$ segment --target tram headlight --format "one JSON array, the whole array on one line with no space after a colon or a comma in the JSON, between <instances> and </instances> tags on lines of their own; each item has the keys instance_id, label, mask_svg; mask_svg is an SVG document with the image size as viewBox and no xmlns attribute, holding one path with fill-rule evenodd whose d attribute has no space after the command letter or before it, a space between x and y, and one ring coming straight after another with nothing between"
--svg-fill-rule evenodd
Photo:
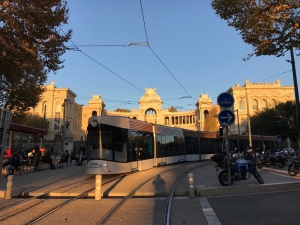
<instances>
[{"instance_id":1,"label":"tram headlight","mask_svg":"<svg viewBox=\"0 0 300 225\"><path fill-rule=\"evenodd\" d=\"M93 127L97 127L98 125L98 121L97 120L93 120L91 124Z\"/></svg>"}]
</instances>

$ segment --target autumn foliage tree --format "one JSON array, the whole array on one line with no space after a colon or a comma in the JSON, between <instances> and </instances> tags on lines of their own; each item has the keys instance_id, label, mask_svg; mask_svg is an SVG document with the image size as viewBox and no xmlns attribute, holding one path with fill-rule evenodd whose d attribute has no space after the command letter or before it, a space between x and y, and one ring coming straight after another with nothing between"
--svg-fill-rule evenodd
<instances>
[{"instance_id":1,"label":"autumn foliage tree","mask_svg":"<svg viewBox=\"0 0 300 225\"><path fill-rule=\"evenodd\" d=\"M0 2L0 106L10 109L15 113L24 114L31 107L35 107L40 100L41 95L44 91L43 85L46 81L47 75L50 71L54 72L63 67L60 56L65 53L65 43L70 40L72 31L63 32L59 27L67 23L68 17L68 9L65 1L57 0L34 0L30 1L24 0L4 0Z\"/></svg>"},{"instance_id":2,"label":"autumn foliage tree","mask_svg":"<svg viewBox=\"0 0 300 225\"><path fill-rule=\"evenodd\" d=\"M118 108L113 111L115 112L132 112L128 109Z\"/></svg>"},{"instance_id":3,"label":"autumn foliage tree","mask_svg":"<svg viewBox=\"0 0 300 225\"><path fill-rule=\"evenodd\" d=\"M212 108L207 115L204 121L204 131L213 132L215 132L219 130L219 126L218 117L217 119L219 112L219 107L216 106Z\"/></svg>"},{"instance_id":4,"label":"autumn foliage tree","mask_svg":"<svg viewBox=\"0 0 300 225\"><path fill-rule=\"evenodd\" d=\"M300 23L299 12L300 2L297 0L258 0L254 1L244 0L212 0L212 6L217 15L228 22L228 25L233 27L240 32L242 39L247 43L253 45L253 52L248 55L247 60L253 56L269 55L282 56L293 47L299 50L300 48Z\"/></svg>"},{"instance_id":5,"label":"autumn foliage tree","mask_svg":"<svg viewBox=\"0 0 300 225\"><path fill-rule=\"evenodd\" d=\"M169 112L177 112L177 108L173 106L172 105L169 109Z\"/></svg>"}]
</instances>

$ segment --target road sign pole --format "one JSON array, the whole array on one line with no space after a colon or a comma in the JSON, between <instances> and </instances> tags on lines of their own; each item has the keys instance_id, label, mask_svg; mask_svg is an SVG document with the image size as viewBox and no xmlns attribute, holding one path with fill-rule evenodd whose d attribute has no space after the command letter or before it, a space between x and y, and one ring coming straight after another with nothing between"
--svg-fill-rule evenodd
<instances>
[{"instance_id":1,"label":"road sign pole","mask_svg":"<svg viewBox=\"0 0 300 225\"><path fill-rule=\"evenodd\" d=\"M227 155L228 172L228 185L231 186L231 171L230 167L231 163L230 158L229 140L228 135L228 126L225 126L225 148Z\"/></svg>"}]
</instances>

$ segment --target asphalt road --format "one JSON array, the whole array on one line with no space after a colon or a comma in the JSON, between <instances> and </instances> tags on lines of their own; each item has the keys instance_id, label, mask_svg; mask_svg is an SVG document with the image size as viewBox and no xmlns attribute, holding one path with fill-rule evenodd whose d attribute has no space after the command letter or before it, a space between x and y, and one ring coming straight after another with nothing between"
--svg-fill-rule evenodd
<instances>
[{"instance_id":1,"label":"asphalt road","mask_svg":"<svg viewBox=\"0 0 300 225\"><path fill-rule=\"evenodd\" d=\"M296 224L300 224L300 189L295 191L291 191L261 194L218 197L209 197L208 200L212 208L213 209L222 225L233 225L231 224L240 225L275 225Z\"/></svg>"}]
</instances>

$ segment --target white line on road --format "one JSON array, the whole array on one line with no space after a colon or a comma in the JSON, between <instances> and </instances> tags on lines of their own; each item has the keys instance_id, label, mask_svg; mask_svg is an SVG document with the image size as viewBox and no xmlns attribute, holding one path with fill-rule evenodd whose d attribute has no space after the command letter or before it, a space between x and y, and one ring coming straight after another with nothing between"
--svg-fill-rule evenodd
<instances>
[{"instance_id":1,"label":"white line on road","mask_svg":"<svg viewBox=\"0 0 300 225\"><path fill-rule=\"evenodd\" d=\"M207 198L205 197L201 197L199 198L200 204L201 206L204 214L209 225L222 225L219 220L214 211L211 207L210 203L209 203Z\"/></svg>"}]
</instances>

